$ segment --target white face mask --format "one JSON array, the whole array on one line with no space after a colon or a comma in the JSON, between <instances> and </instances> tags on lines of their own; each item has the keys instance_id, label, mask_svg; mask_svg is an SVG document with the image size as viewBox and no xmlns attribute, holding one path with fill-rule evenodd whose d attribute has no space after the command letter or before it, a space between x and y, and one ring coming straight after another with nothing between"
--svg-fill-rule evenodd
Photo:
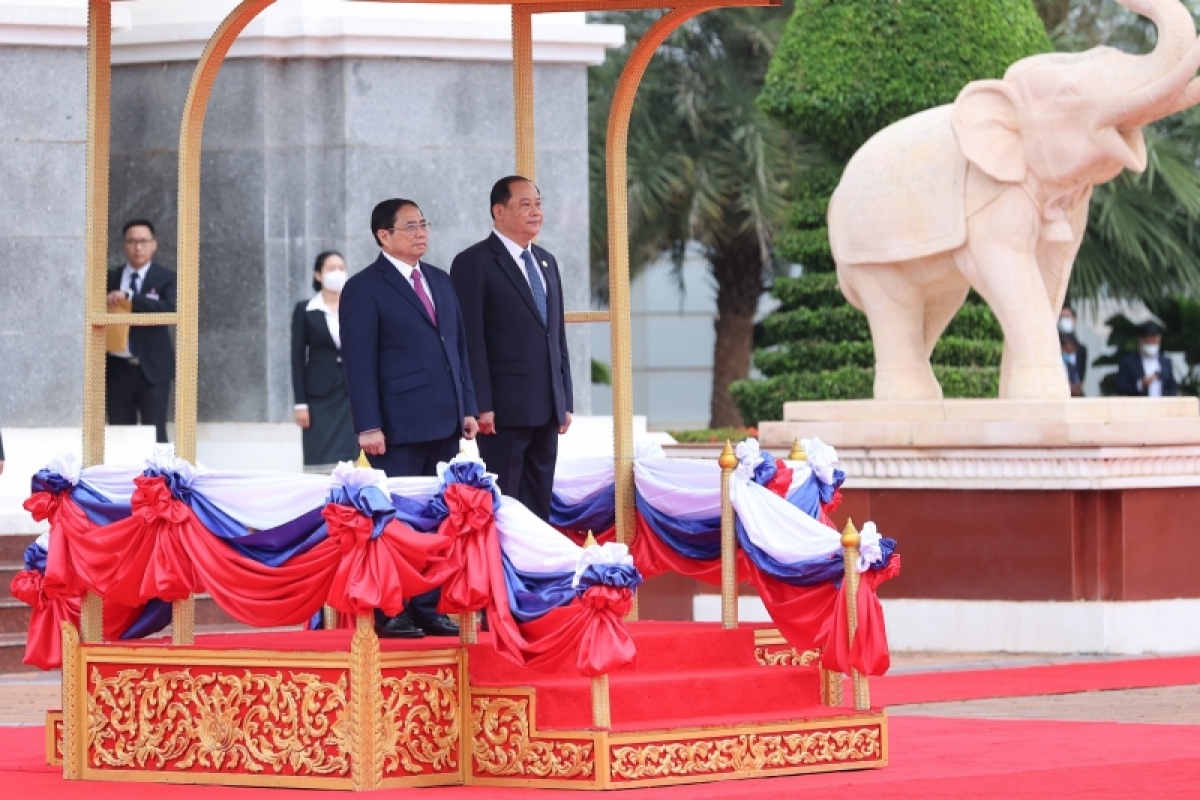
<instances>
[{"instance_id":1,"label":"white face mask","mask_svg":"<svg viewBox=\"0 0 1200 800\"><path fill-rule=\"evenodd\" d=\"M322 287L325 289L335 293L340 293L348 279L348 273L344 270L336 270L321 274L321 279Z\"/></svg>"},{"instance_id":2,"label":"white face mask","mask_svg":"<svg viewBox=\"0 0 1200 800\"><path fill-rule=\"evenodd\" d=\"M1070 334L1074 332L1075 328L1075 319L1068 317L1060 317L1058 321L1058 329L1061 333Z\"/></svg>"},{"instance_id":3,"label":"white face mask","mask_svg":"<svg viewBox=\"0 0 1200 800\"><path fill-rule=\"evenodd\" d=\"M1155 358L1159 355L1160 345L1158 344L1142 344L1141 348L1143 355L1147 358Z\"/></svg>"}]
</instances>

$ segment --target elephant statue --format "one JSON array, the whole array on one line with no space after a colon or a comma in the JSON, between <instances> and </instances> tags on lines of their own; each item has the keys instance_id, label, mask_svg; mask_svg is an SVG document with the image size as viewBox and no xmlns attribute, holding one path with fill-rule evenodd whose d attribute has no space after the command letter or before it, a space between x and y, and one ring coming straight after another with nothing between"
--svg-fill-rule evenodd
<instances>
[{"instance_id":1,"label":"elephant statue","mask_svg":"<svg viewBox=\"0 0 1200 800\"><path fill-rule=\"evenodd\" d=\"M992 308L1005 334L999 395L1015 399L1068 398L1056 327L1074 261L1084 234L1093 187L1116 177L1124 169L1143 172L1148 156L1140 127L1200 103L1200 48L1193 19L1179 0L1118 0L1129 9L1152 20L1159 36L1153 52L1137 56L1104 46L1080 53L1048 53L1025 58L1010 66L1002 80L977 80L964 87L953 103L915 114L877 133L852 157L829 204L828 228L840 286L848 301L868 316L876 359L874 395L877 400L937 400L943 395L928 361L937 341L973 287Z\"/></svg>"}]
</instances>

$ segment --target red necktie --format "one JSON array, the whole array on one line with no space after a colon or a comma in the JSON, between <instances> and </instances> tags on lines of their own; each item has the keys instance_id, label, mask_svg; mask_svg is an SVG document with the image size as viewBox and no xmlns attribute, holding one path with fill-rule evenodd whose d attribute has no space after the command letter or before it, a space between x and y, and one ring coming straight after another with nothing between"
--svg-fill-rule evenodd
<instances>
[{"instance_id":1,"label":"red necktie","mask_svg":"<svg viewBox=\"0 0 1200 800\"><path fill-rule=\"evenodd\" d=\"M437 318L435 309L431 300L424 287L421 274L418 268L414 268L412 272L412 278L415 291L425 308L432 322L437 326Z\"/></svg>"}]
</instances>

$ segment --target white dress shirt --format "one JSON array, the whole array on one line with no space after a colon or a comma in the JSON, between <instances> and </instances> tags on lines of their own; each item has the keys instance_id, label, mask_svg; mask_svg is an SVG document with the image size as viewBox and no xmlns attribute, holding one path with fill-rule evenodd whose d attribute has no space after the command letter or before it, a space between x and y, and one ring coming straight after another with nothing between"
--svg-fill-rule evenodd
<instances>
[{"instance_id":1,"label":"white dress shirt","mask_svg":"<svg viewBox=\"0 0 1200 800\"><path fill-rule=\"evenodd\" d=\"M127 262L122 271L119 287L131 300L132 296L130 289L132 278L135 273L138 275L138 285L139 293L144 292L145 286L145 281L150 264L149 262L139 269L135 269ZM132 353L127 350L122 353L111 353L112 356L123 358L132 358Z\"/></svg>"},{"instance_id":2,"label":"white dress shirt","mask_svg":"<svg viewBox=\"0 0 1200 800\"><path fill-rule=\"evenodd\" d=\"M535 265L539 264L537 257L532 252L531 248L523 248L501 233L493 228L493 232L505 247L516 263L519 268L520 273L524 276L528 284L530 279L522 257L522 253L528 250L532 258ZM544 291L546 290L546 281L541 268L534 270L538 275Z\"/></svg>"},{"instance_id":3,"label":"white dress shirt","mask_svg":"<svg viewBox=\"0 0 1200 800\"><path fill-rule=\"evenodd\" d=\"M396 258L381 250L382 255L399 270L403 278L416 290L415 284L412 277L414 270L418 269L418 264L409 264ZM422 272L422 281L424 285L424 291L430 302L436 312L436 303L433 298L428 279Z\"/></svg>"},{"instance_id":4,"label":"white dress shirt","mask_svg":"<svg viewBox=\"0 0 1200 800\"><path fill-rule=\"evenodd\" d=\"M1148 358L1143 355L1142 361L1144 376L1148 376L1160 372L1161 368L1160 362L1157 356L1153 358ZM1147 386L1147 396L1152 397L1162 397L1162 382L1161 375Z\"/></svg>"}]
</instances>

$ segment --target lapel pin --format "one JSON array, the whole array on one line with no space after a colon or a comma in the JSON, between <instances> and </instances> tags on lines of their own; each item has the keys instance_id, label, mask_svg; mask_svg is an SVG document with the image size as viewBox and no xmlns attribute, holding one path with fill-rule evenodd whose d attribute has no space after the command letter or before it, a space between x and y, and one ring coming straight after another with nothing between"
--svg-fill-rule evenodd
<instances>
[{"instance_id":1,"label":"lapel pin","mask_svg":"<svg viewBox=\"0 0 1200 800\"><path fill-rule=\"evenodd\" d=\"M547 261L543 260L542 262L541 260L541 265L545 268L549 267Z\"/></svg>"}]
</instances>

